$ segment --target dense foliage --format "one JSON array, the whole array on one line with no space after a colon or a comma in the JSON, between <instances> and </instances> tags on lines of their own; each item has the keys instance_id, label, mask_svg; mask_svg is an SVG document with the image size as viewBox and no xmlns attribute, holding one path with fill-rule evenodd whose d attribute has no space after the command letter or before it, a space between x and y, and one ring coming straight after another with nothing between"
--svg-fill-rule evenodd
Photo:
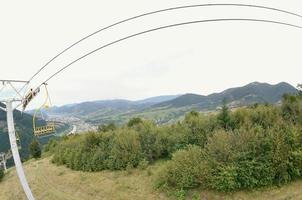
<instances>
[{"instance_id":1,"label":"dense foliage","mask_svg":"<svg viewBox=\"0 0 302 200\"><path fill-rule=\"evenodd\" d=\"M150 163L162 158L169 159L162 167L157 176L156 185L162 188L175 188L183 190L200 186L221 191L228 191L274 185L280 185L302 177L302 94L295 96L285 95L281 106L265 105L255 105L230 111L225 104L219 114L211 114L206 116L194 111L188 113L183 121L170 125L158 126L151 122L136 118L132 120L125 126L95 133L67 137L58 142L54 142L47 147L54 153L53 162L57 164L63 164L75 170L92 171L98 171L106 169L115 170L125 169L131 167L139 167L143 168Z\"/></svg>"},{"instance_id":2,"label":"dense foliage","mask_svg":"<svg viewBox=\"0 0 302 200\"><path fill-rule=\"evenodd\" d=\"M33 158L37 158L36 159L41 157L41 154L42 152L40 144L38 140L33 140L31 144L29 146L29 150L30 154Z\"/></svg>"}]
</instances>

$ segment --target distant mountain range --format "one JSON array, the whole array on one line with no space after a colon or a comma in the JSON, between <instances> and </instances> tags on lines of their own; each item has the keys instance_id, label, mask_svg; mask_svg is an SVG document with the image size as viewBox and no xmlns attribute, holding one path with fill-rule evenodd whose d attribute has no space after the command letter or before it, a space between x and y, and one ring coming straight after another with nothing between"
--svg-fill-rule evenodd
<instances>
[{"instance_id":1,"label":"distant mountain range","mask_svg":"<svg viewBox=\"0 0 302 200\"><path fill-rule=\"evenodd\" d=\"M116 100L107 100L87 102L76 104L72 104L59 107L54 107L50 115L70 116L80 118L93 124L101 124L113 122L120 124L120 123L124 123L132 117L141 117L154 120L158 123L168 123L180 119L187 112L191 110L204 111L204 112L217 110L221 105L224 99L231 108L249 105L257 103L266 103L275 104L281 101L284 94L289 93L297 93L298 90L290 84L284 82L274 85L272 85L265 83L254 82L242 87L230 88L220 93L216 93L205 96L196 94L172 95L154 97L137 101L132 101L120 99Z\"/></svg>"},{"instance_id":2,"label":"distant mountain range","mask_svg":"<svg viewBox=\"0 0 302 200\"><path fill-rule=\"evenodd\" d=\"M179 97L173 100L161 103L154 106L155 107L181 107L190 105L194 105L196 107L200 110L211 110L215 109L220 106L223 100L225 99L229 105L229 106L234 107L242 106L257 103L269 103L274 104L281 100L283 95L286 93L296 93L298 90L289 84L284 82L274 85L272 85L265 83L254 82L249 84L242 87L231 88L224 91L220 93L211 94L207 96L192 94L186 94Z\"/></svg>"},{"instance_id":3,"label":"distant mountain range","mask_svg":"<svg viewBox=\"0 0 302 200\"><path fill-rule=\"evenodd\" d=\"M60 115L75 116L77 117L82 116L89 115L93 113L104 113L121 112L135 110L139 110L162 102L169 101L176 98L180 96L181 95L168 95L166 96L158 96L136 101L132 101L120 99L109 100L105 100L86 102L75 104L71 104L59 107L53 107L50 113L48 113L49 115L53 114Z\"/></svg>"}]
</instances>

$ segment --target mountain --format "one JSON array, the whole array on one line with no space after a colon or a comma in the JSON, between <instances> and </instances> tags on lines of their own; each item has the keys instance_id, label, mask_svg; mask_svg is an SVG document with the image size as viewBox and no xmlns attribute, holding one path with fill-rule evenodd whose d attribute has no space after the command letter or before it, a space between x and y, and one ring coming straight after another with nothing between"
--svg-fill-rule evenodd
<instances>
[{"instance_id":1,"label":"mountain","mask_svg":"<svg viewBox=\"0 0 302 200\"><path fill-rule=\"evenodd\" d=\"M134 104L130 101L126 100L122 100L116 99L118 100L104 100L100 101L84 102L82 103L53 108L51 111L52 112L56 114L69 114L77 116L78 115L85 115L89 114L98 110L106 109L108 108L116 110L123 109L130 109Z\"/></svg>"},{"instance_id":2,"label":"mountain","mask_svg":"<svg viewBox=\"0 0 302 200\"><path fill-rule=\"evenodd\" d=\"M266 83L253 82L242 87L231 88L219 93L214 93L207 96L195 94L173 95L153 97L147 99L136 101L122 100L124 99L95 101L69 105L53 108L51 114L55 115L76 117L84 120L89 123L96 125L113 122L120 124L124 123L132 117L141 117L154 120L158 123L165 123L172 122L179 119L184 116L185 113L191 110L204 111L214 111L221 106L224 98L230 108L250 105L256 103L269 103L274 104L280 102L284 93L296 93L297 89L289 84L284 82L274 85Z\"/></svg>"},{"instance_id":3,"label":"mountain","mask_svg":"<svg viewBox=\"0 0 302 200\"><path fill-rule=\"evenodd\" d=\"M197 104L201 102L207 101L207 97L202 95L192 94L188 93L188 94L183 95L172 100L163 102L158 104L153 105L153 107L166 107L164 106L173 107L181 107L190 105Z\"/></svg>"},{"instance_id":4,"label":"mountain","mask_svg":"<svg viewBox=\"0 0 302 200\"><path fill-rule=\"evenodd\" d=\"M125 112L141 110L151 106L165 101L169 101L175 99L181 95L166 95L164 96L158 96L145 99L136 101L124 100L123 99L105 100L86 102L75 104L70 104L59 107L54 107L46 114L53 115L76 116L84 116L91 115L89 116L109 115L113 113L123 113Z\"/></svg>"},{"instance_id":5,"label":"mountain","mask_svg":"<svg viewBox=\"0 0 302 200\"><path fill-rule=\"evenodd\" d=\"M280 101L285 93L297 93L297 89L289 84L284 82L274 85L266 83L253 82L249 84L242 87L231 88L224 91L220 93L216 93L205 96L193 94L186 94L175 99L154 105L153 104L153 108L166 107L170 108L173 107L194 106L201 110L211 110L215 109L222 104L224 98L230 107L236 107L258 103L269 103L274 104Z\"/></svg>"},{"instance_id":6,"label":"mountain","mask_svg":"<svg viewBox=\"0 0 302 200\"><path fill-rule=\"evenodd\" d=\"M162 96L158 96L145 99L136 101L136 103L143 104L155 104L163 102L172 100L182 95L164 95Z\"/></svg>"}]
</instances>

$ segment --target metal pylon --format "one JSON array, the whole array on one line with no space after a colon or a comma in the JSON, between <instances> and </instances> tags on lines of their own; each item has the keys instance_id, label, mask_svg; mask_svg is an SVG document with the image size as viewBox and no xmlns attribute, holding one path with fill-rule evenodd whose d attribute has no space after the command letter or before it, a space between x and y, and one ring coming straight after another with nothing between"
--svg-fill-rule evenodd
<instances>
[{"instance_id":1,"label":"metal pylon","mask_svg":"<svg viewBox=\"0 0 302 200\"><path fill-rule=\"evenodd\" d=\"M5 107L0 108L5 111L6 111L7 115L7 124L9 137L11 148L11 150L13 157L17 173L21 185L26 195L28 200L35 200L28 183L25 175L20 157L17 142L14 121L13 111L22 103L23 99L23 97L18 90L14 87L14 83L21 83L25 85L29 83L27 81L11 80L0 80L2 83L10 86L14 94L12 97L9 97L5 99L0 99L0 102L4 103ZM14 103L20 103L16 107L12 107Z\"/></svg>"}]
</instances>

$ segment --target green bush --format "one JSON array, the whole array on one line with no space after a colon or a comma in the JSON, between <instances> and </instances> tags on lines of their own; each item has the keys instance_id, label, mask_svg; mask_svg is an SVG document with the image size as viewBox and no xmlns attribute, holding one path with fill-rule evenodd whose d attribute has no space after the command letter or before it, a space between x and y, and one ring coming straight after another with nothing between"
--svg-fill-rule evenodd
<instances>
[{"instance_id":1,"label":"green bush","mask_svg":"<svg viewBox=\"0 0 302 200\"><path fill-rule=\"evenodd\" d=\"M34 158L36 158L36 159L41 157L42 151L40 146L40 142L39 144L38 140L34 140L29 146L30 155Z\"/></svg>"},{"instance_id":2,"label":"green bush","mask_svg":"<svg viewBox=\"0 0 302 200\"><path fill-rule=\"evenodd\" d=\"M158 128L152 122L148 121L142 121L134 127L133 128L138 134L141 147L143 154L144 157L147 158L148 161L151 162L161 157L161 152L162 146L159 145L159 143L157 143L158 135Z\"/></svg>"},{"instance_id":3,"label":"green bush","mask_svg":"<svg viewBox=\"0 0 302 200\"><path fill-rule=\"evenodd\" d=\"M143 120L141 118L137 117L130 119L128 123L127 124L128 127L130 128L135 126L143 122Z\"/></svg>"},{"instance_id":4,"label":"green bush","mask_svg":"<svg viewBox=\"0 0 302 200\"><path fill-rule=\"evenodd\" d=\"M117 129L116 125L114 123L110 123L108 124L104 124L98 127L98 131L100 132L104 132L113 131Z\"/></svg>"},{"instance_id":5,"label":"green bush","mask_svg":"<svg viewBox=\"0 0 302 200\"><path fill-rule=\"evenodd\" d=\"M185 132L186 130L187 143L190 144L198 145L202 147L206 144L209 134L215 129L215 125L217 125L212 116L205 116L196 112L189 112L185 117L183 124L186 128Z\"/></svg>"},{"instance_id":6,"label":"green bush","mask_svg":"<svg viewBox=\"0 0 302 200\"><path fill-rule=\"evenodd\" d=\"M137 118L131 119L126 126L110 129L103 129L98 133L91 133L75 136L66 137L56 142L50 142L47 147L53 155L53 162L60 165L65 165L73 170L92 171L99 171L107 169L114 170L128 170L137 167L141 169L147 168L148 164L162 158L171 160L164 163L156 176L156 186L162 188L173 188L179 191L185 191L190 188L201 186L207 188L222 191L232 191L240 189L249 189L267 186L284 184L302 177L302 94L295 96L285 96L281 106L267 105L255 105L233 111L228 110L226 106L220 113L206 116L197 112L191 112L186 115L184 120L174 124L158 126L151 122Z\"/></svg>"},{"instance_id":7,"label":"green bush","mask_svg":"<svg viewBox=\"0 0 302 200\"><path fill-rule=\"evenodd\" d=\"M57 145L58 144L58 140L56 139L50 139L46 145L44 147L44 151L47 152L53 152L53 151Z\"/></svg>"},{"instance_id":8,"label":"green bush","mask_svg":"<svg viewBox=\"0 0 302 200\"><path fill-rule=\"evenodd\" d=\"M157 177L156 183L157 187L164 187L162 186L174 187L178 189L184 189L193 188L202 184L203 182L204 176L207 172L206 168L203 164L203 154L201 148L196 146L188 146L187 150L180 150L173 154L172 160L167 162L160 171Z\"/></svg>"},{"instance_id":9,"label":"green bush","mask_svg":"<svg viewBox=\"0 0 302 200\"><path fill-rule=\"evenodd\" d=\"M225 191L225 192L234 190L238 188L238 183L236 179L237 177L238 176L236 167L232 166L220 166L218 167L210 169L211 177L207 179L208 187L220 191Z\"/></svg>"},{"instance_id":10,"label":"green bush","mask_svg":"<svg viewBox=\"0 0 302 200\"><path fill-rule=\"evenodd\" d=\"M232 129L232 125L231 122L232 122L229 109L227 106L227 103L225 98L223 101L223 105L221 111L217 116L217 120L220 127L226 130L230 129L231 127Z\"/></svg>"},{"instance_id":11,"label":"green bush","mask_svg":"<svg viewBox=\"0 0 302 200\"><path fill-rule=\"evenodd\" d=\"M300 91L300 94L295 96L291 95L284 95L283 100L282 107L282 111L283 117L287 120L289 120L295 123L302 123L302 94Z\"/></svg>"},{"instance_id":12,"label":"green bush","mask_svg":"<svg viewBox=\"0 0 302 200\"><path fill-rule=\"evenodd\" d=\"M137 132L132 130L124 129L125 130L117 131L113 139L112 146L112 148L110 154L109 168L115 170L124 169L126 168L128 164L130 164L134 167L136 167L143 158L143 154L140 142L138 133Z\"/></svg>"}]
</instances>

